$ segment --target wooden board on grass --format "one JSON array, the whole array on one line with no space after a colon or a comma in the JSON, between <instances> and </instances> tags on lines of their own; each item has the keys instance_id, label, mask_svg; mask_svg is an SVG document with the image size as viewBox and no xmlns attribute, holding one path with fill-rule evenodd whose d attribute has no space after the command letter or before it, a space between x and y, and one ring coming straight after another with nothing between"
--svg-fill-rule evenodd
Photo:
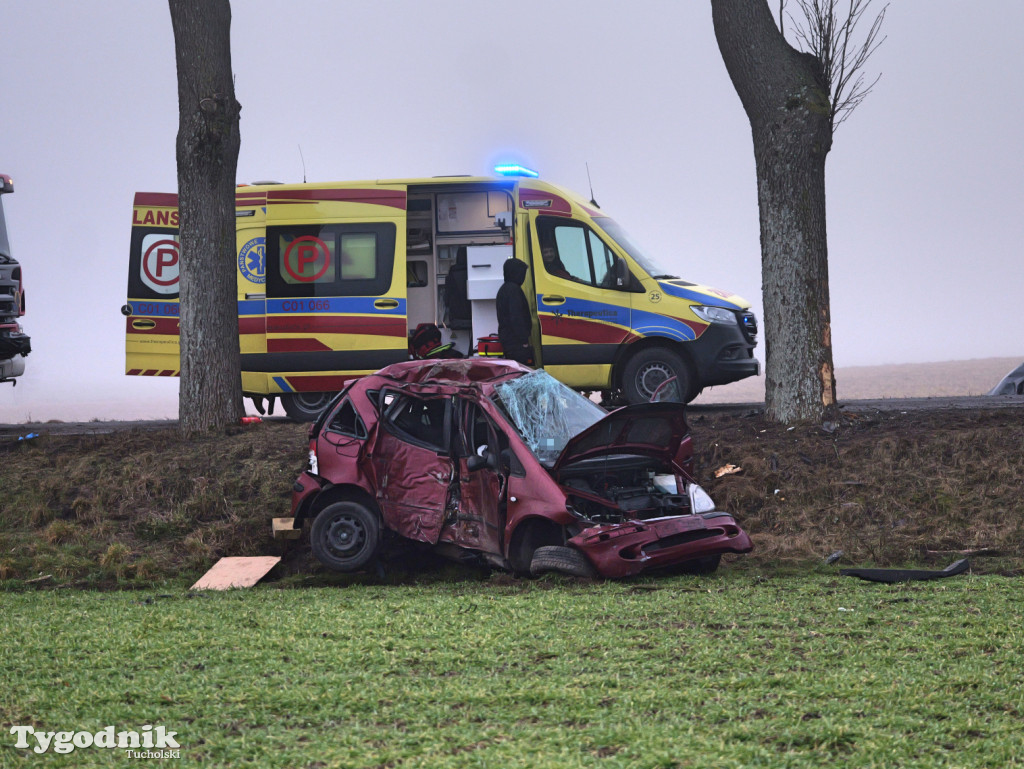
<instances>
[{"instance_id":1,"label":"wooden board on grass","mask_svg":"<svg viewBox=\"0 0 1024 769\"><path fill-rule=\"evenodd\" d=\"M269 572L281 559L280 557L262 556L258 557L223 557L192 586L193 590L209 589L214 590L224 590L232 588L244 588L253 586Z\"/></svg>"}]
</instances>

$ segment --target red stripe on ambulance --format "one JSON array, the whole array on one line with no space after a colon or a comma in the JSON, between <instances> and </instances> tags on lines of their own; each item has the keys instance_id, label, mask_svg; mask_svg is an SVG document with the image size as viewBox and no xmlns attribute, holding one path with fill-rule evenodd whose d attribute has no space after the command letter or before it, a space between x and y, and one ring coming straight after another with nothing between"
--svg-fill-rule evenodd
<instances>
[{"instance_id":1,"label":"red stripe on ambulance","mask_svg":"<svg viewBox=\"0 0 1024 769\"><path fill-rule=\"evenodd\" d=\"M290 316L268 316L266 321L267 333L320 333L377 335L405 337L407 333L406 321L404 317L389 318L369 316L288 315Z\"/></svg>"},{"instance_id":2,"label":"red stripe on ambulance","mask_svg":"<svg viewBox=\"0 0 1024 769\"><path fill-rule=\"evenodd\" d=\"M404 211L406 207L406 192L401 190L351 189L316 189L312 190L272 190L267 193L268 204L331 201L362 203L394 207Z\"/></svg>"}]
</instances>

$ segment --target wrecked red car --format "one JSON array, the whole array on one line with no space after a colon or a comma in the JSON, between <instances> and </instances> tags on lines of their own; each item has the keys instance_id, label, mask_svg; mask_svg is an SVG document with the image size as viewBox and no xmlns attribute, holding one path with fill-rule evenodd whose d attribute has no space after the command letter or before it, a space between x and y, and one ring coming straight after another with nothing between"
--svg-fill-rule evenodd
<instances>
[{"instance_id":1,"label":"wrecked red car","mask_svg":"<svg viewBox=\"0 0 1024 769\"><path fill-rule=\"evenodd\" d=\"M312 553L332 570L355 571L374 563L387 539L398 537L425 543L444 555L523 573L560 571L580 576L623 577L654 569L672 569L707 573L717 568L722 552L744 553L753 549L749 537L729 514L720 511L692 478L692 449L682 406L675 402L632 405L609 413L541 370L533 370L507 360L474 359L401 362L353 382L335 398L310 428L309 467L294 484L291 519L275 519L275 535L296 536L308 520Z\"/></svg>"}]
</instances>

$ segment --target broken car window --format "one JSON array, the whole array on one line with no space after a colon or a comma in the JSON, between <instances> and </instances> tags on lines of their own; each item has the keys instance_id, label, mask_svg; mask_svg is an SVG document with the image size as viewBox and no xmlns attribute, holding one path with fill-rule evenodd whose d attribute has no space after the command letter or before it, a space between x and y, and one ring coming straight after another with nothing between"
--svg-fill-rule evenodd
<instances>
[{"instance_id":1,"label":"broken car window","mask_svg":"<svg viewBox=\"0 0 1024 769\"><path fill-rule=\"evenodd\" d=\"M361 439L366 437L366 430L361 419L350 400L346 400L334 415L327 429L336 432Z\"/></svg>"},{"instance_id":2,"label":"broken car window","mask_svg":"<svg viewBox=\"0 0 1024 769\"><path fill-rule=\"evenodd\" d=\"M446 422L448 400L440 398L422 399L402 394L394 396L394 400L387 412L386 423L392 427L394 432L409 441L435 450L440 453L448 454ZM388 393L385 397L385 401L392 394Z\"/></svg>"},{"instance_id":3,"label":"broken car window","mask_svg":"<svg viewBox=\"0 0 1024 769\"><path fill-rule=\"evenodd\" d=\"M498 385L495 390L498 401L527 445L544 464L550 465L558 458L569 439L607 415L600 407L543 371L538 370Z\"/></svg>"}]
</instances>

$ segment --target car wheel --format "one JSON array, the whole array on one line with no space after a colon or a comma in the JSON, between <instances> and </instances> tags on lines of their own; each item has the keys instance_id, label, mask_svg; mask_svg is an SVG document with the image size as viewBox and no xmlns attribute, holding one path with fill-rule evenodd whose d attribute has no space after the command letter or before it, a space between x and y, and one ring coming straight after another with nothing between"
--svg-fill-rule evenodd
<instances>
[{"instance_id":1,"label":"car wheel","mask_svg":"<svg viewBox=\"0 0 1024 769\"><path fill-rule=\"evenodd\" d=\"M695 575L708 575L714 573L720 564L721 554L715 554L684 562L677 567L675 571L680 574Z\"/></svg>"},{"instance_id":2,"label":"car wheel","mask_svg":"<svg viewBox=\"0 0 1024 769\"><path fill-rule=\"evenodd\" d=\"M689 402L694 396L695 391L689 367L680 355L673 351L663 347L649 347L634 354L627 362L623 370L622 383L624 394L628 402L632 404L651 402L655 397L660 401Z\"/></svg>"},{"instance_id":3,"label":"car wheel","mask_svg":"<svg viewBox=\"0 0 1024 769\"><path fill-rule=\"evenodd\" d=\"M280 396L286 412L293 421L300 422L312 422L318 417L320 413L329 403L333 397L332 393L320 392L312 392L310 393L287 393Z\"/></svg>"},{"instance_id":4,"label":"car wheel","mask_svg":"<svg viewBox=\"0 0 1024 769\"><path fill-rule=\"evenodd\" d=\"M583 553L574 548L565 546L543 546L537 548L531 561L530 570L531 574L535 576L554 571L578 577L591 578L596 577L596 572L593 566Z\"/></svg>"},{"instance_id":5,"label":"car wheel","mask_svg":"<svg viewBox=\"0 0 1024 769\"><path fill-rule=\"evenodd\" d=\"M377 515L359 503L348 501L334 503L323 509L316 517L311 528L310 539L313 554L323 565L332 570L344 572L357 571L371 562L377 552L380 540L380 531Z\"/></svg>"}]
</instances>

